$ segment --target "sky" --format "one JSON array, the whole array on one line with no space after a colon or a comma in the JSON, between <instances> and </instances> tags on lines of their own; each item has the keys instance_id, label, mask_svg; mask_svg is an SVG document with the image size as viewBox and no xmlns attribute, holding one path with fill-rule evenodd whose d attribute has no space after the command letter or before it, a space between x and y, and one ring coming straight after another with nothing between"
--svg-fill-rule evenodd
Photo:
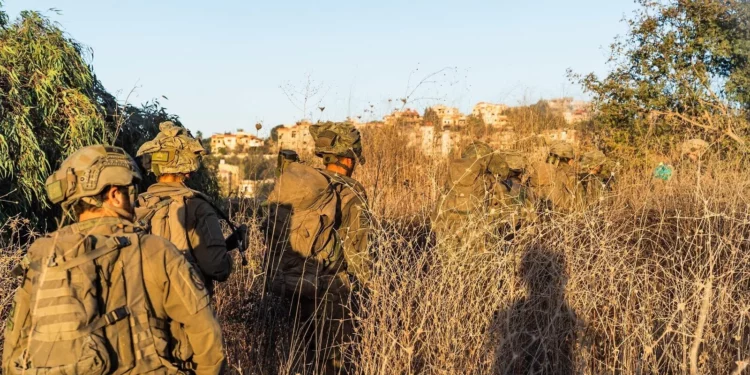
<instances>
[{"instance_id":1,"label":"sky","mask_svg":"<svg viewBox=\"0 0 750 375\"><path fill-rule=\"evenodd\" d=\"M535 1L495 0L475 1L417 0L341 1L173 0L5 0L4 9L13 20L23 10L37 10L58 22L71 37L93 49L93 69L106 88L124 102L139 104L156 97L172 113L176 113L188 128L209 134L240 129L253 130L256 123L263 123L262 136L277 124L290 124L302 118L317 120L342 120L349 116L363 120L377 119L404 106L422 111L426 106L444 102L469 113L476 102L483 101L517 105L560 96L586 97L579 86L566 79L566 68L576 72L606 74L609 43L627 31L622 19L630 15L636 6L632 0L539 0Z\"/></svg>"}]
</instances>

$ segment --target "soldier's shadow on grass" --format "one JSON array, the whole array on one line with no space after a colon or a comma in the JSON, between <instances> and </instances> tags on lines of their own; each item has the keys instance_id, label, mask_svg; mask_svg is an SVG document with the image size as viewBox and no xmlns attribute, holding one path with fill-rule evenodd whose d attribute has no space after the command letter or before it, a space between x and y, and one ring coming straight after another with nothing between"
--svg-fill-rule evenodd
<instances>
[{"instance_id":1,"label":"soldier's shadow on grass","mask_svg":"<svg viewBox=\"0 0 750 375\"><path fill-rule=\"evenodd\" d=\"M493 374L575 374L574 349L578 319L575 313L565 300L565 288L568 276L565 270L564 256L538 246L529 247L523 256L518 272L526 291L526 296L515 301L507 310L498 312L495 317L488 342L493 343L495 352L493 368Z\"/></svg>"}]
</instances>

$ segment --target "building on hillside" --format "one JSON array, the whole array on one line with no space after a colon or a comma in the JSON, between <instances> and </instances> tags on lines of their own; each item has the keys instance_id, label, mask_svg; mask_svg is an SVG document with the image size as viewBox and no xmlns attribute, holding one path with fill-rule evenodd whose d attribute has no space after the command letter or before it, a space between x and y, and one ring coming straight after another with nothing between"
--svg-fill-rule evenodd
<instances>
[{"instance_id":1,"label":"building on hillside","mask_svg":"<svg viewBox=\"0 0 750 375\"><path fill-rule=\"evenodd\" d=\"M264 146L264 141L254 135L244 132L233 133L215 134L211 136L211 146L212 150L216 151L223 149L230 153L245 151L255 148L260 148Z\"/></svg>"},{"instance_id":2,"label":"building on hillside","mask_svg":"<svg viewBox=\"0 0 750 375\"><path fill-rule=\"evenodd\" d=\"M466 117L460 112L458 108L454 107L450 107L443 105L436 105L431 107L437 114L440 119L441 123L444 127L462 127L466 125Z\"/></svg>"},{"instance_id":3,"label":"building on hillside","mask_svg":"<svg viewBox=\"0 0 750 375\"><path fill-rule=\"evenodd\" d=\"M314 151L314 142L310 133L309 130L311 123L306 121L300 121L293 125L286 125L276 130L278 139L277 142L279 149L291 149L301 153L305 151L310 152Z\"/></svg>"},{"instance_id":4,"label":"building on hillside","mask_svg":"<svg viewBox=\"0 0 750 375\"><path fill-rule=\"evenodd\" d=\"M447 157L458 143L461 136L459 132L453 131L447 129L443 130L438 130L433 126L420 126L410 128L409 135L409 145L413 147L418 147L426 155Z\"/></svg>"},{"instance_id":5,"label":"building on hillside","mask_svg":"<svg viewBox=\"0 0 750 375\"><path fill-rule=\"evenodd\" d=\"M498 104L483 102L478 102L473 108L472 115L479 117L481 117L486 125L492 127L501 127L507 125L507 117L503 114L508 107L503 104Z\"/></svg>"},{"instance_id":6,"label":"building on hillside","mask_svg":"<svg viewBox=\"0 0 750 375\"><path fill-rule=\"evenodd\" d=\"M240 180L237 193L239 198L257 198L262 192L264 186L268 186L274 183L274 179L267 179L263 180Z\"/></svg>"},{"instance_id":7,"label":"building on hillside","mask_svg":"<svg viewBox=\"0 0 750 375\"><path fill-rule=\"evenodd\" d=\"M236 190L239 185L240 178L240 173L239 166L235 165L228 164L223 158L219 163L218 168L218 175L219 183L221 190L223 194L228 195L232 192Z\"/></svg>"},{"instance_id":8,"label":"building on hillside","mask_svg":"<svg viewBox=\"0 0 750 375\"><path fill-rule=\"evenodd\" d=\"M553 111L561 114L567 123L574 123L589 120L592 112L592 104L589 102L579 100L575 100L571 97L565 97L548 100L547 103L548 107Z\"/></svg>"},{"instance_id":9,"label":"building on hillside","mask_svg":"<svg viewBox=\"0 0 750 375\"><path fill-rule=\"evenodd\" d=\"M384 123L387 125L410 126L420 126L422 123L422 117L416 110L412 109L406 109L402 111L397 110L388 115L384 116Z\"/></svg>"}]
</instances>

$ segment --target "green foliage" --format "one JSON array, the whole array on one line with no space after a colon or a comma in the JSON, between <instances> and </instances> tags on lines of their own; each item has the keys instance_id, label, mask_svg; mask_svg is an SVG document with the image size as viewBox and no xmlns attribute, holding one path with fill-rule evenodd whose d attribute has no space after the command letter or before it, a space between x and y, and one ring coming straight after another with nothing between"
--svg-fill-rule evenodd
<instances>
[{"instance_id":1,"label":"green foliage","mask_svg":"<svg viewBox=\"0 0 750 375\"><path fill-rule=\"evenodd\" d=\"M745 0L734 4L737 8L737 13L733 23L724 24L723 29L733 35L732 56L735 65L729 77L727 84L727 88L734 100L740 103L746 111L750 111L750 1Z\"/></svg>"},{"instance_id":2,"label":"green foliage","mask_svg":"<svg viewBox=\"0 0 750 375\"><path fill-rule=\"evenodd\" d=\"M103 113L95 98L95 79L84 57L88 52L81 46L64 35L58 27L36 12L23 12L20 19L5 29L0 29L0 141L0 176L4 180L0 187L0 222L15 214L32 212L40 213L50 208L44 193L44 183L47 177L63 158L82 146L107 141L113 133L104 120Z\"/></svg>"},{"instance_id":3,"label":"green foliage","mask_svg":"<svg viewBox=\"0 0 750 375\"><path fill-rule=\"evenodd\" d=\"M117 130L117 137L114 144L123 148L131 155L136 155L138 148L144 143L154 138L159 132L159 123L169 120L184 126L176 115L170 113L162 106L158 100L154 99L137 107L131 105L119 106L106 106L108 113L112 113L111 117ZM213 171L203 164L199 170L191 174L191 178L187 182L188 186L202 192L218 202L220 195L218 183ZM142 191L155 182L155 176L141 167L141 171L144 177L140 187Z\"/></svg>"},{"instance_id":4,"label":"green foliage","mask_svg":"<svg viewBox=\"0 0 750 375\"><path fill-rule=\"evenodd\" d=\"M3 2L4 1L0 0L0 28L4 28L7 24L8 20L8 17L6 13L2 10Z\"/></svg>"},{"instance_id":5,"label":"green foliage","mask_svg":"<svg viewBox=\"0 0 750 375\"><path fill-rule=\"evenodd\" d=\"M592 74L583 76L569 72L570 79L580 83L593 97L597 110L596 125L599 130L604 130L612 142L636 146L640 144L667 144L689 137L702 137L714 142L731 139L733 143L744 144L748 128L741 109L748 108L748 81L750 77L748 66L749 47L747 11L748 5L746 0L709 1L701 0L637 0L641 7L628 22L629 32L625 38L616 40L611 46L610 64L614 67L603 80Z\"/></svg>"},{"instance_id":6,"label":"green foliage","mask_svg":"<svg viewBox=\"0 0 750 375\"><path fill-rule=\"evenodd\" d=\"M179 122L177 117L168 113L157 101L148 102L139 107L118 104L116 98L107 92L96 78L87 60L90 52L64 34L57 25L35 12L22 12L20 19L0 30L0 127L0 223L9 217L20 214L33 220L45 229L53 229L58 212L48 203L44 189L44 183L48 175L57 168L64 158L80 147L93 144L116 144L134 156L140 144L158 134L158 123L167 119ZM191 186L218 198L218 186L214 176L207 168L201 168L191 181ZM153 182L153 177L149 176L144 181L142 188Z\"/></svg>"}]
</instances>

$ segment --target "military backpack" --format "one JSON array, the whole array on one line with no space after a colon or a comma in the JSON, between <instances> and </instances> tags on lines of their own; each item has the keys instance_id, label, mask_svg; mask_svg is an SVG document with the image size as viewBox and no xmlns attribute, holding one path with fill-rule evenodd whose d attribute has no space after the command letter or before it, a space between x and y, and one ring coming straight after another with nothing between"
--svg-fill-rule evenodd
<instances>
[{"instance_id":1,"label":"military backpack","mask_svg":"<svg viewBox=\"0 0 750 375\"><path fill-rule=\"evenodd\" d=\"M277 181L277 185L268 200L268 216L264 225L271 250L282 251L290 250L302 259L313 259L324 268L341 260L342 254L341 248L342 242L337 232L342 225L341 211L342 199L341 195L342 189L349 187L344 182L345 177L334 175L300 163L291 163L286 167Z\"/></svg>"},{"instance_id":2,"label":"military backpack","mask_svg":"<svg viewBox=\"0 0 750 375\"><path fill-rule=\"evenodd\" d=\"M185 189L180 194L160 195L146 192L141 194L138 198L138 206L135 210L139 225L143 226L150 234L157 235L167 239L171 242L195 265L195 260L188 232L185 227L187 220L187 201L190 199L201 199L210 203L210 200L202 194L193 190Z\"/></svg>"},{"instance_id":3,"label":"military backpack","mask_svg":"<svg viewBox=\"0 0 750 375\"><path fill-rule=\"evenodd\" d=\"M40 375L144 373L161 367L153 335L158 331L164 336L165 322L154 322L151 305L145 292L139 234L129 233L117 236L89 235L56 232L36 241L30 248L21 272L31 283L30 294L27 289L19 289L9 321L12 325L14 317L28 316L30 329L5 344L13 349L10 358L13 363L7 366L12 374ZM152 333L151 326L159 327Z\"/></svg>"}]
</instances>

